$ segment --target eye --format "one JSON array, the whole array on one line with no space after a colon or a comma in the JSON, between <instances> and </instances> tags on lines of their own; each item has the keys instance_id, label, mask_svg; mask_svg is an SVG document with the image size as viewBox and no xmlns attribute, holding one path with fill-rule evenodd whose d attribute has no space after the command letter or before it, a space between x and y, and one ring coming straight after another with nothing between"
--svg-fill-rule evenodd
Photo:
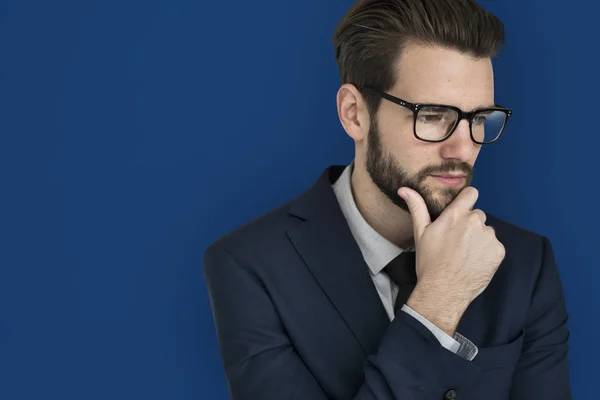
<instances>
[{"instance_id":1,"label":"eye","mask_svg":"<svg viewBox=\"0 0 600 400\"><path fill-rule=\"evenodd\" d=\"M473 123L479 125L484 124L491 114L490 112L485 112L487 113L479 113L475 115L473 119Z\"/></svg>"},{"instance_id":2,"label":"eye","mask_svg":"<svg viewBox=\"0 0 600 400\"><path fill-rule=\"evenodd\" d=\"M421 111L418 115L418 121L422 123L436 123L442 121L444 118L444 113L422 112Z\"/></svg>"}]
</instances>

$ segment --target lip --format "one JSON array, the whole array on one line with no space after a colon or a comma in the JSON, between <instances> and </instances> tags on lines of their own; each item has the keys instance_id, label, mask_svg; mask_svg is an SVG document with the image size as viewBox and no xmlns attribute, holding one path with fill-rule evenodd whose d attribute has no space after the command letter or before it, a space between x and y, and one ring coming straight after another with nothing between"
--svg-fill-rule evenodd
<instances>
[{"instance_id":1,"label":"lip","mask_svg":"<svg viewBox=\"0 0 600 400\"><path fill-rule=\"evenodd\" d=\"M440 178L449 179L463 179L467 176L460 174L432 174L431 176Z\"/></svg>"},{"instance_id":2,"label":"lip","mask_svg":"<svg viewBox=\"0 0 600 400\"><path fill-rule=\"evenodd\" d=\"M464 175L452 175L445 174L441 175L431 175L431 177L435 178L438 182L446 186L455 187L462 186L466 180L466 176Z\"/></svg>"}]
</instances>

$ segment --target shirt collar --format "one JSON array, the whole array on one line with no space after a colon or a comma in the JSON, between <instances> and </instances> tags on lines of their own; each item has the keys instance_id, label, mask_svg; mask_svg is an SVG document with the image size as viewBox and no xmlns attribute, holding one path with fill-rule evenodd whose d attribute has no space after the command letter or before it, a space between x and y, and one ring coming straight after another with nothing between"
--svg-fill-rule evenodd
<instances>
[{"instance_id":1,"label":"shirt collar","mask_svg":"<svg viewBox=\"0 0 600 400\"><path fill-rule=\"evenodd\" d=\"M353 161L345 169L340 177L332 186L342 212L346 219L352 234L372 274L376 275L383 270L388 263L404 251L404 250L385 238L372 228L363 217L356 205L353 195L351 185L351 178L354 165Z\"/></svg>"}]
</instances>

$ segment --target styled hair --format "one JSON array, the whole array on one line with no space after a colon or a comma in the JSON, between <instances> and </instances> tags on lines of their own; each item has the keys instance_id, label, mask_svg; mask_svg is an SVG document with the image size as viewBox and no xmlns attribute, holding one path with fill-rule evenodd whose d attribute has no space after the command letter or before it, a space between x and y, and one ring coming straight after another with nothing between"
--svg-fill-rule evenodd
<instances>
[{"instance_id":1,"label":"styled hair","mask_svg":"<svg viewBox=\"0 0 600 400\"><path fill-rule=\"evenodd\" d=\"M386 91L393 87L397 79L395 72L395 64L400 57L403 48L409 43L440 46L479 58L491 58L496 56L504 41L504 25L497 17L487 11L474 0L358 0L350 9L337 27L333 36L336 59L342 83L351 83L359 88L367 86ZM363 92L370 112L373 114L379 107L380 98Z\"/></svg>"}]
</instances>

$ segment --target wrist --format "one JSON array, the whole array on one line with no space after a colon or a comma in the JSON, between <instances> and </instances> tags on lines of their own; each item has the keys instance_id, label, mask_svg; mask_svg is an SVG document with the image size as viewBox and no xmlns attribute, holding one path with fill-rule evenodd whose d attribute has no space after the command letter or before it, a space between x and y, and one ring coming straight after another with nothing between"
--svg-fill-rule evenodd
<instances>
[{"instance_id":1,"label":"wrist","mask_svg":"<svg viewBox=\"0 0 600 400\"><path fill-rule=\"evenodd\" d=\"M468 306L468 302L454 296L450 296L445 294L417 284L406 304L412 309L450 336L453 337L464 312Z\"/></svg>"}]
</instances>

